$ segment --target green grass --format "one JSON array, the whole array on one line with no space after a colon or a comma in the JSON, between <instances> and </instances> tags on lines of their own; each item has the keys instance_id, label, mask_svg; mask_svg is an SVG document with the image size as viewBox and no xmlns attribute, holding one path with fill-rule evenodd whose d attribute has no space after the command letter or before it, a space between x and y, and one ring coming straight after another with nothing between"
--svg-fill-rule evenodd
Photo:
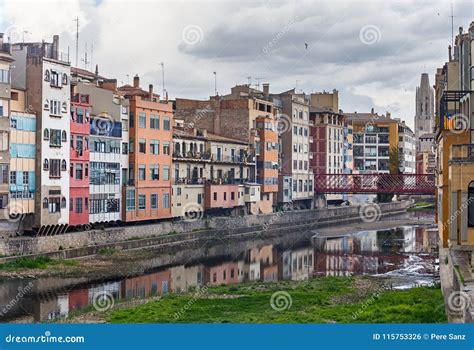
<instances>
[{"instance_id":1,"label":"green grass","mask_svg":"<svg viewBox=\"0 0 474 350\"><path fill-rule=\"evenodd\" d=\"M98 252L103 255L112 255L116 253L118 251L114 248L112 247L103 247L105 248L100 248Z\"/></svg>"},{"instance_id":2,"label":"green grass","mask_svg":"<svg viewBox=\"0 0 474 350\"><path fill-rule=\"evenodd\" d=\"M213 298L197 297L193 294L171 294L157 301L152 301L134 308L116 310L107 315L107 321L113 323L285 323L326 323L330 322L345 323L416 323L445 322L443 298L439 288L431 287L423 287L406 290L387 290L376 296L370 294L359 297L354 285L355 278L324 277L303 282L260 283L213 287L209 288L208 293ZM291 307L283 311L274 310L270 305L271 295L278 291L284 291L290 294L292 301Z\"/></svg>"},{"instance_id":3,"label":"green grass","mask_svg":"<svg viewBox=\"0 0 474 350\"><path fill-rule=\"evenodd\" d=\"M8 270L29 269L44 269L50 265L54 261L50 258L41 256L36 258L22 258L2 264L0 264L0 270Z\"/></svg>"},{"instance_id":4,"label":"green grass","mask_svg":"<svg viewBox=\"0 0 474 350\"><path fill-rule=\"evenodd\" d=\"M78 262L74 260L54 260L46 256L41 256L34 258L22 258L2 264L0 264L0 270L5 271L15 271L33 269L45 269L51 266L58 265L71 266L75 266Z\"/></svg>"}]
</instances>

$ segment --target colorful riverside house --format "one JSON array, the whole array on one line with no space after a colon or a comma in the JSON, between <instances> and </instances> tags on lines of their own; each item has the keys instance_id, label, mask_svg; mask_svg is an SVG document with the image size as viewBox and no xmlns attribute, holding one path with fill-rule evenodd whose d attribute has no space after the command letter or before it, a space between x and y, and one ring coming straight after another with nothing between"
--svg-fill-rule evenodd
<instances>
[{"instance_id":1,"label":"colorful riverside house","mask_svg":"<svg viewBox=\"0 0 474 350\"><path fill-rule=\"evenodd\" d=\"M149 90L145 91L140 88L139 76L135 76L133 86L127 85L120 87L119 90L129 102L129 174L125 189L126 202L123 208L123 221L130 222L147 220L166 219L172 217L171 208L171 181L173 122L173 106L171 102L161 101L159 95L153 94L153 85L149 84Z\"/></svg>"},{"instance_id":2,"label":"colorful riverside house","mask_svg":"<svg viewBox=\"0 0 474 350\"><path fill-rule=\"evenodd\" d=\"M36 180L35 211L33 227L41 234L58 234L66 231L69 224L69 167L70 153L69 149L70 127L70 67L68 55L59 51L59 36L55 35L52 43L18 43L12 44L12 55L15 60L15 66L12 70L12 87L26 91L26 99L28 103L28 108L35 111L36 115L37 142L36 163Z\"/></svg>"},{"instance_id":3,"label":"colorful riverside house","mask_svg":"<svg viewBox=\"0 0 474 350\"><path fill-rule=\"evenodd\" d=\"M440 239L443 248L461 249L472 255L474 244L474 155L473 100L474 82L473 59L470 53L474 39L474 22L470 26L469 33L463 33L461 28L455 42L454 56L451 55L451 48L449 48L449 61L445 63L443 67L437 70L435 87L436 115L437 126L435 134L437 166L436 172L437 196L437 206L436 210Z\"/></svg>"},{"instance_id":4,"label":"colorful riverside house","mask_svg":"<svg viewBox=\"0 0 474 350\"><path fill-rule=\"evenodd\" d=\"M256 118L256 128L259 139L259 149L257 153L257 181L261 186L261 195L260 206L261 212L266 213L271 212L273 204L277 201L278 185L278 166L273 166L278 163L278 139L277 124L275 119L275 115L271 115L260 116Z\"/></svg>"},{"instance_id":5,"label":"colorful riverside house","mask_svg":"<svg viewBox=\"0 0 474 350\"><path fill-rule=\"evenodd\" d=\"M251 177L255 170L255 162L252 157L248 156L248 143L211 133L206 130L196 129L175 119L176 124L173 130L173 189L172 206L173 217L192 215L202 215L203 212L217 214L227 213L232 214L259 214L260 185L252 182Z\"/></svg>"},{"instance_id":6,"label":"colorful riverside house","mask_svg":"<svg viewBox=\"0 0 474 350\"><path fill-rule=\"evenodd\" d=\"M198 129L205 129L212 133L249 143L249 156L256 159L257 163L264 167L264 161L278 163L278 134L276 122L277 109L269 99L269 85L264 83L262 92L247 85L238 85L233 87L230 94L222 96L211 96L209 100L176 99L176 117L187 123L193 123ZM259 172L261 189L260 194L260 213L270 213L277 204L278 180L278 166L274 169L263 169ZM261 121L269 123L257 131L256 119L262 117ZM256 173L250 175L250 180L254 182L257 178ZM260 139L262 135L267 138L265 142ZM266 129L271 126L273 130ZM263 191L263 186L268 192ZM271 177L262 178L267 175ZM256 155L260 152L260 156Z\"/></svg>"},{"instance_id":7,"label":"colorful riverside house","mask_svg":"<svg viewBox=\"0 0 474 350\"><path fill-rule=\"evenodd\" d=\"M70 114L71 112L70 137L70 187L69 208L70 212L69 217L69 225L74 226L81 225L85 225L89 223L89 174L90 146L90 106L89 95L81 94L74 94L71 99Z\"/></svg>"},{"instance_id":8,"label":"colorful riverside house","mask_svg":"<svg viewBox=\"0 0 474 350\"><path fill-rule=\"evenodd\" d=\"M0 33L0 220L7 219L9 218L9 190L8 186L9 180L9 161L10 157L9 150L9 133L10 127L9 122L11 90L11 83L10 74L13 63L13 59L10 53L10 49L9 45L3 43L3 33Z\"/></svg>"},{"instance_id":9,"label":"colorful riverside house","mask_svg":"<svg viewBox=\"0 0 474 350\"><path fill-rule=\"evenodd\" d=\"M24 214L20 217L31 224L34 211L34 203L36 187L35 184L35 168L36 146L36 116L30 113L19 111L18 112L12 109L10 117L10 160L9 215ZM11 108L15 108L14 103Z\"/></svg>"},{"instance_id":10,"label":"colorful riverside house","mask_svg":"<svg viewBox=\"0 0 474 350\"><path fill-rule=\"evenodd\" d=\"M72 68L73 83L78 94L89 96L90 110L90 137L89 146L90 150L89 179L89 220L90 224L122 221L122 210L124 201L122 195L122 186L126 185L128 170L128 143L129 139L128 126L128 102L117 89L116 79L109 79L99 75L97 65L95 73L77 68Z\"/></svg>"}]
</instances>

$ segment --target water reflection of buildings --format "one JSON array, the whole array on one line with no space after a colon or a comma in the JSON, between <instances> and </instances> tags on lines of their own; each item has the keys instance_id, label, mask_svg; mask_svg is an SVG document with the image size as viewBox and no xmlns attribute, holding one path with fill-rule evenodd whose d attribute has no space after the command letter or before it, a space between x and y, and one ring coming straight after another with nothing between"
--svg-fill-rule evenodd
<instances>
[{"instance_id":1,"label":"water reflection of buildings","mask_svg":"<svg viewBox=\"0 0 474 350\"><path fill-rule=\"evenodd\" d=\"M355 274L383 274L403 266L408 260L409 254L422 252L429 253L436 249L437 244L436 232L420 227L403 227L395 229L380 231L363 232L358 234L331 238L319 239L316 244L316 257L314 267L316 276L347 276Z\"/></svg>"},{"instance_id":2,"label":"water reflection of buildings","mask_svg":"<svg viewBox=\"0 0 474 350\"><path fill-rule=\"evenodd\" d=\"M230 285L244 282L261 281L267 282L279 280L305 280L314 276L347 276L355 274L376 274L385 273L406 265L410 254L417 252L431 252L437 245L437 232L419 228L399 228L401 229L373 232L363 232L358 234L320 239L312 245L308 242L296 248L289 248L271 245L256 246L231 257L214 258L203 262L176 266L116 281L87 286L81 285L70 290L63 288L48 290L46 286L38 287L47 292L34 289L11 310L8 319L30 315L33 321L49 321L67 316L71 311L82 309L92 304L95 296L99 293L106 293L116 299L140 298L163 295L169 292L178 293L208 285ZM8 285L11 289L0 295L0 304L7 302L20 286ZM433 258L427 255L423 259Z\"/></svg>"}]
</instances>

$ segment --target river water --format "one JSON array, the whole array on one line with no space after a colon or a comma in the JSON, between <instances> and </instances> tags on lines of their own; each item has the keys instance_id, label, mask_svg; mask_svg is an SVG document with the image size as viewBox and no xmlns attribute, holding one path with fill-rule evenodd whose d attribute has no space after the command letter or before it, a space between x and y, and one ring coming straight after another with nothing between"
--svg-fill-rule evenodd
<instances>
[{"instance_id":1,"label":"river water","mask_svg":"<svg viewBox=\"0 0 474 350\"><path fill-rule=\"evenodd\" d=\"M282 239L247 241L243 244L227 244L225 248L219 246L206 248L205 256L198 259L183 259L172 264L164 264L164 260L158 259L145 274L112 280L91 281L87 277L79 278L62 278L43 277L36 279L0 280L0 322L51 322L68 316L70 312L88 307L100 295L106 294L116 299L141 298L170 293L178 293L204 285L235 284L254 281L267 282L282 280L292 280L296 281L327 276L371 275L384 280L387 285L394 289L401 289L433 284L438 278L437 244L438 240L437 230L427 226L406 226L378 231L364 231L329 237L315 237L296 242L290 237Z\"/></svg>"}]
</instances>

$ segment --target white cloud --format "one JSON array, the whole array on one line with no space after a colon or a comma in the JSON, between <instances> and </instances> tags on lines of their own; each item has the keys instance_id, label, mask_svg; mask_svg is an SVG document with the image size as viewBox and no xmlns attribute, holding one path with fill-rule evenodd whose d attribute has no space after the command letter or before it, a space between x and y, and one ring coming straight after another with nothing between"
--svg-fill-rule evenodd
<instances>
[{"instance_id":1,"label":"white cloud","mask_svg":"<svg viewBox=\"0 0 474 350\"><path fill-rule=\"evenodd\" d=\"M411 125L414 112L414 92L422 72L429 72L433 83L435 69L445 61L450 40L450 4L441 0L431 1L374 1L368 2L318 1L222 1L218 2L196 1L78 1L32 1L5 0L0 3L3 28L13 25L21 31L26 30L25 39L29 41L44 39L50 41L53 34L59 34L62 51L70 50L71 56L75 57L75 16L80 18L80 59L84 57L85 44L94 47L91 69L98 63L101 74L125 83L138 73L141 77L143 87L153 82L156 91L161 91L161 61L165 63L166 87L172 97L206 98L214 92L214 71L218 72L218 91L224 95L235 83L246 83L248 76L270 82L272 92L284 91L295 86L298 79L298 87L308 92L335 88L341 90L340 107L347 111L361 111L380 108L380 112L391 109L392 114L407 120ZM455 1L455 27L462 25L466 28L472 19L472 4L468 1ZM375 25L380 31L380 39L372 45L365 45L359 40L360 29L367 25ZM202 31L201 40L192 45L182 41L182 30L189 25L198 26ZM270 53L264 53L263 47L278 37ZM287 24L289 29L279 35ZM309 42L308 50L303 46Z\"/></svg>"}]
</instances>

